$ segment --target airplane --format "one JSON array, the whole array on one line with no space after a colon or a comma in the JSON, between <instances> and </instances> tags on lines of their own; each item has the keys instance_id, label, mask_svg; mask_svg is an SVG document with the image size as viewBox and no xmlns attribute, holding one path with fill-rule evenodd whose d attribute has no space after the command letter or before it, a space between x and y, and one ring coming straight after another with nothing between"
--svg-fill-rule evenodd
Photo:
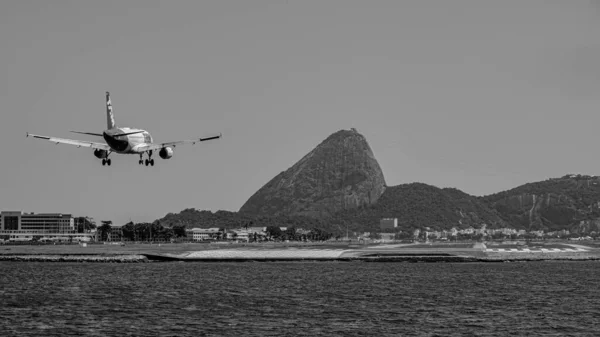
<instances>
[{"instance_id":1,"label":"airplane","mask_svg":"<svg viewBox=\"0 0 600 337\"><path fill-rule=\"evenodd\" d=\"M105 143L50 137L26 133L26 136L50 141L59 144L65 144L74 145L78 147L86 147L94 149L94 156L102 160L102 165L111 165L111 160L108 156L113 153L124 154L135 154L140 156L138 164L142 164L154 166L153 152L158 150L158 155L163 159L169 159L173 156L175 146L182 144L194 144L205 141L221 138L222 134L205 138L200 138L162 143L154 143L151 134L145 130L126 127L117 127L115 121L112 104L109 92L107 90L106 97L107 129L102 134L89 132L71 131L70 132L100 137L104 139ZM147 154L147 159L143 160L143 154Z\"/></svg>"}]
</instances>

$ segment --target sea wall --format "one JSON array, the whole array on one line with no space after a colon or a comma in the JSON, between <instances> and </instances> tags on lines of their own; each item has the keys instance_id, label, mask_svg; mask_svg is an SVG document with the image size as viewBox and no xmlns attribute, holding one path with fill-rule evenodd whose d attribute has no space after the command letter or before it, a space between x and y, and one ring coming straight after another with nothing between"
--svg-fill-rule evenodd
<instances>
[{"instance_id":1,"label":"sea wall","mask_svg":"<svg viewBox=\"0 0 600 337\"><path fill-rule=\"evenodd\" d=\"M485 257L481 258L481 260L490 262L513 261L532 261L555 260L600 260L600 255L588 253L569 253L565 252L555 253L556 252L548 253L508 253L505 252L501 253L487 253Z\"/></svg>"},{"instance_id":2,"label":"sea wall","mask_svg":"<svg viewBox=\"0 0 600 337\"><path fill-rule=\"evenodd\" d=\"M89 262L112 263L138 263L149 262L148 258L143 255L0 255L0 261L10 261L33 262Z\"/></svg>"}]
</instances>

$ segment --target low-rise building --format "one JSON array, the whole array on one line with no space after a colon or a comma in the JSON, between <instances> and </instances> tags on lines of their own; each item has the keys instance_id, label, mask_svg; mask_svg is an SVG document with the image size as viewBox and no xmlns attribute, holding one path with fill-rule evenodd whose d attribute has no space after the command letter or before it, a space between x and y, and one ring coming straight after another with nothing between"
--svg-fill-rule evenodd
<instances>
[{"instance_id":1,"label":"low-rise building","mask_svg":"<svg viewBox=\"0 0 600 337\"><path fill-rule=\"evenodd\" d=\"M193 228L192 230L191 228L193 242L194 241L214 240L223 236L223 231L219 228Z\"/></svg>"},{"instance_id":2,"label":"low-rise building","mask_svg":"<svg viewBox=\"0 0 600 337\"><path fill-rule=\"evenodd\" d=\"M397 228L398 224L398 219L396 218L382 218L384 219L380 219L380 228L382 231L392 229Z\"/></svg>"},{"instance_id":3,"label":"low-rise building","mask_svg":"<svg viewBox=\"0 0 600 337\"><path fill-rule=\"evenodd\" d=\"M53 213L42 213L38 214L32 213L24 213L20 211L0 211L1 226L0 230L34 231L38 233L67 233L75 230L74 225L74 219L71 214Z\"/></svg>"},{"instance_id":4,"label":"low-rise building","mask_svg":"<svg viewBox=\"0 0 600 337\"><path fill-rule=\"evenodd\" d=\"M48 241L89 241L94 237L94 233L77 233L74 224L74 219L71 214L55 213L27 213L20 211L2 211L0 214L0 236L3 240L14 241L29 241L33 240Z\"/></svg>"}]
</instances>

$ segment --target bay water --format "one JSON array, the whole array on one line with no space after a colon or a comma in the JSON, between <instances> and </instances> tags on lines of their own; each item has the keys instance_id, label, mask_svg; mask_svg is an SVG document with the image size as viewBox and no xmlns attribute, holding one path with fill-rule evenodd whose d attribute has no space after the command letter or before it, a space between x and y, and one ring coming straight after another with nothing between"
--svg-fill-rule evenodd
<instances>
[{"instance_id":1,"label":"bay water","mask_svg":"<svg viewBox=\"0 0 600 337\"><path fill-rule=\"evenodd\" d=\"M0 262L0 336L460 336L600 336L600 262L563 262L491 263L384 263L362 262L170 262L137 264Z\"/></svg>"}]
</instances>

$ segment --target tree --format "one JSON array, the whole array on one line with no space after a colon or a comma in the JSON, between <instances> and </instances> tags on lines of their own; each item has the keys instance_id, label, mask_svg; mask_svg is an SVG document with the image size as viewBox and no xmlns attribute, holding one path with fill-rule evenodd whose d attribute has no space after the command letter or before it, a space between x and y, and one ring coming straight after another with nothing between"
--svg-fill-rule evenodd
<instances>
[{"instance_id":1,"label":"tree","mask_svg":"<svg viewBox=\"0 0 600 337\"><path fill-rule=\"evenodd\" d=\"M75 217L74 219L75 229L77 233L81 233L88 232L92 229L96 228L96 225L92 218L86 217Z\"/></svg>"},{"instance_id":2,"label":"tree","mask_svg":"<svg viewBox=\"0 0 600 337\"><path fill-rule=\"evenodd\" d=\"M501 232L496 232L492 234L492 239L497 240L503 239L506 236Z\"/></svg>"},{"instance_id":3,"label":"tree","mask_svg":"<svg viewBox=\"0 0 600 337\"><path fill-rule=\"evenodd\" d=\"M297 240L297 232L295 227L288 227L284 232L287 237L288 240Z\"/></svg>"},{"instance_id":4,"label":"tree","mask_svg":"<svg viewBox=\"0 0 600 337\"><path fill-rule=\"evenodd\" d=\"M135 240L135 226L133 222L130 222L122 226L123 239L124 238L133 241Z\"/></svg>"},{"instance_id":5,"label":"tree","mask_svg":"<svg viewBox=\"0 0 600 337\"><path fill-rule=\"evenodd\" d=\"M282 235L283 234L280 228L281 227L272 226L268 226L266 229L266 233L270 240L271 239L279 239Z\"/></svg>"},{"instance_id":6,"label":"tree","mask_svg":"<svg viewBox=\"0 0 600 337\"><path fill-rule=\"evenodd\" d=\"M172 225L173 232L176 238L177 237L187 237L186 229L185 225L174 225L173 227Z\"/></svg>"},{"instance_id":7,"label":"tree","mask_svg":"<svg viewBox=\"0 0 600 337\"><path fill-rule=\"evenodd\" d=\"M98 228L98 233L99 231L101 241L107 241L112 230L111 226L112 222L113 221L102 221L103 224Z\"/></svg>"}]
</instances>

